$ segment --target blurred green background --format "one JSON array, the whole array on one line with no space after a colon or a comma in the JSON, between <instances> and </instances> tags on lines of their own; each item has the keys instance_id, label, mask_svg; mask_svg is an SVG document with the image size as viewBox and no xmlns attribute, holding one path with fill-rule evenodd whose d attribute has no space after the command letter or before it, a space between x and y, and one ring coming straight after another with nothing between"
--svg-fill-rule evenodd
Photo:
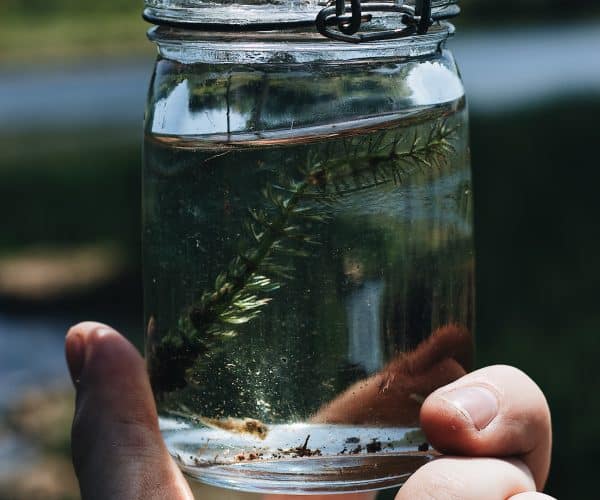
<instances>
[{"instance_id":1,"label":"blurred green background","mask_svg":"<svg viewBox=\"0 0 600 500\"><path fill-rule=\"evenodd\" d=\"M0 388L0 499L77 499L77 490L68 459L68 431L72 409L72 397L62 355L64 329L79 320L92 318L111 323L141 345L140 204L140 150L144 97L155 51L145 37L146 24L140 19L141 3L136 0L53 0L3 0L0 34ZM600 143L600 6L597 1L537 0L464 0L458 34L451 44L459 61L470 98L478 270L478 364L509 363L524 369L543 387L553 412L555 435L553 468L547 492L562 499L592 497L595 484L595 445L600 439L600 403L595 392L600 380L595 364L599 352L600 313L596 288L600 282L600 203L597 190L600 180L600 164L597 148Z\"/></svg>"}]
</instances>

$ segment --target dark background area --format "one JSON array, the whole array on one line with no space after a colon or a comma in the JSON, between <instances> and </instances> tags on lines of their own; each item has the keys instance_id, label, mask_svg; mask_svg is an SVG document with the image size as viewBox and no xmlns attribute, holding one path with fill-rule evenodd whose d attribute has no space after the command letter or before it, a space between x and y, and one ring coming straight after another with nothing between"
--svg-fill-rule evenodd
<instances>
[{"instance_id":1,"label":"dark background area","mask_svg":"<svg viewBox=\"0 0 600 500\"><path fill-rule=\"evenodd\" d=\"M141 125L146 87L153 65L153 47L144 37L146 26L140 19L140 1L116 0L92 3L72 0L32 1L4 0L0 42L0 408L0 499L40 498L59 499L78 498L68 459L68 436L72 397L62 356L62 339L67 326L83 319L96 319L115 325L141 347L140 198ZM595 489L595 447L600 439L600 403L596 393L600 378L595 366L599 350L600 314L596 289L600 280L600 203L597 193L600 177L598 116L600 111L600 6L596 1L537 0L496 2L471 0L462 2L464 15L457 21L458 33L453 43L470 98L477 257L477 326L478 366L502 362L520 367L536 380L547 395L553 413L555 436L553 467L546 492L560 498L589 498Z\"/></svg>"}]
</instances>

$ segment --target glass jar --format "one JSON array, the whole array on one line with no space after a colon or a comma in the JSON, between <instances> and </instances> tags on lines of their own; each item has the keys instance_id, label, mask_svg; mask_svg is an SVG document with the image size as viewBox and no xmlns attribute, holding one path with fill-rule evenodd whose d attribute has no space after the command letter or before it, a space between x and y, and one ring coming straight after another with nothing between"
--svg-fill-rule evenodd
<instances>
[{"instance_id":1,"label":"glass jar","mask_svg":"<svg viewBox=\"0 0 600 500\"><path fill-rule=\"evenodd\" d=\"M463 375L471 367L473 314L473 236L466 98L454 60L444 43L454 30L447 22L436 22L424 32L404 33L402 37L358 43L331 40L314 30L314 18L323 7L315 2L204 2L197 0L147 0L146 17L162 24L148 33L160 50L150 87L145 122L143 189L144 293L148 367L167 447L186 474L205 483L241 490L284 493L362 491L398 485L435 454L419 429L419 406L431 391ZM398 11L380 13L366 27L367 33L398 28Z\"/></svg>"}]
</instances>

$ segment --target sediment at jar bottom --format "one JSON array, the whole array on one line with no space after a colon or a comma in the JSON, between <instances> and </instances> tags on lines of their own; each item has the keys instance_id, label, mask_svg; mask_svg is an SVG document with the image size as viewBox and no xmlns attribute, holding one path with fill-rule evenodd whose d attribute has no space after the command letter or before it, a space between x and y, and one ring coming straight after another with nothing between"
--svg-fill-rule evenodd
<instances>
[{"instance_id":1,"label":"sediment at jar bottom","mask_svg":"<svg viewBox=\"0 0 600 500\"><path fill-rule=\"evenodd\" d=\"M235 434L216 428L204 427L170 419L161 419L161 426L168 446L173 456L186 473L206 483L250 491L261 491L265 492L358 491L399 485L419 467L435 456L419 428L404 428L296 423L269 426L269 433L263 440L251 435Z\"/></svg>"}]
</instances>

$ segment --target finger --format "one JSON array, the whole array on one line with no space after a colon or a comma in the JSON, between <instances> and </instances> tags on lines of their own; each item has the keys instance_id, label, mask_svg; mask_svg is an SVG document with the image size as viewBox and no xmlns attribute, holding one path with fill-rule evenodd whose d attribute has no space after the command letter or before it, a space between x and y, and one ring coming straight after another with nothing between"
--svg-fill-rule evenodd
<instances>
[{"instance_id":1,"label":"finger","mask_svg":"<svg viewBox=\"0 0 600 500\"><path fill-rule=\"evenodd\" d=\"M323 494L300 495L272 494L267 494L263 496L263 500L374 500L377 494L376 492L365 492L361 493Z\"/></svg>"},{"instance_id":2,"label":"finger","mask_svg":"<svg viewBox=\"0 0 600 500\"><path fill-rule=\"evenodd\" d=\"M535 490L535 483L528 468L519 460L484 458L445 457L428 463L412 475L398 493L395 500L457 500L506 500L516 494Z\"/></svg>"},{"instance_id":3,"label":"finger","mask_svg":"<svg viewBox=\"0 0 600 500\"><path fill-rule=\"evenodd\" d=\"M554 497L541 493L535 492L526 492L528 493L523 493L512 496L507 500L555 500Z\"/></svg>"},{"instance_id":4,"label":"finger","mask_svg":"<svg viewBox=\"0 0 600 500\"><path fill-rule=\"evenodd\" d=\"M472 337L466 329L454 324L449 324L434 331L431 336L412 351L400 353L396 356L379 372L367 378L357 381L334 399L322 407L312 418L312 422L318 422L363 425L417 426L422 399L437 388L463 376L468 368L472 350Z\"/></svg>"},{"instance_id":5,"label":"finger","mask_svg":"<svg viewBox=\"0 0 600 500\"><path fill-rule=\"evenodd\" d=\"M421 425L433 446L445 453L461 455L502 457L519 456L531 470L538 489L542 489L548 474L551 450L551 418L546 399L537 385L523 372L509 366L492 366L471 373L431 394L421 407Z\"/></svg>"},{"instance_id":6,"label":"finger","mask_svg":"<svg viewBox=\"0 0 600 500\"><path fill-rule=\"evenodd\" d=\"M72 327L66 336L66 357L77 392L75 414L72 432L72 447L74 464L84 500L99 499L128 500L132 498L157 499L193 499L188 487L165 447L158 427L156 410L143 359L130 343L110 327L99 323L85 322Z\"/></svg>"}]
</instances>

